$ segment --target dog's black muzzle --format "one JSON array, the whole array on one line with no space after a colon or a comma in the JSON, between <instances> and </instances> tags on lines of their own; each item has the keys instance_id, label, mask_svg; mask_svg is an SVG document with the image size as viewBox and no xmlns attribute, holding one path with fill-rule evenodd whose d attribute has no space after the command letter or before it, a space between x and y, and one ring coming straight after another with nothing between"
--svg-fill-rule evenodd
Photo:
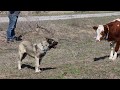
<instances>
[{"instance_id":1,"label":"dog's black muzzle","mask_svg":"<svg viewBox=\"0 0 120 90\"><path fill-rule=\"evenodd\" d=\"M58 44L58 42L55 42L49 46L50 49L53 48L55 49Z\"/></svg>"}]
</instances>

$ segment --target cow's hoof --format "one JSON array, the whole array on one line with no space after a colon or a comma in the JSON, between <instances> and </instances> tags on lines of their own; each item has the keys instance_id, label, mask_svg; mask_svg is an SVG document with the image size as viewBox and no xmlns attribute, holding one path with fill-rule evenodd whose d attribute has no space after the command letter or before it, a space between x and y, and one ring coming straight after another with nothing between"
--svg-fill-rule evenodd
<instances>
[{"instance_id":1,"label":"cow's hoof","mask_svg":"<svg viewBox=\"0 0 120 90\"><path fill-rule=\"evenodd\" d=\"M108 58L111 60L114 58L110 57Z\"/></svg>"},{"instance_id":2,"label":"cow's hoof","mask_svg":"<svg viewBox=\"0 0 120 90\"><path fill-rule=\"evenodd\" d=\"M117 58L112 58L112 61L115 61L116 59Z\"/></svg>"}]
</instances>

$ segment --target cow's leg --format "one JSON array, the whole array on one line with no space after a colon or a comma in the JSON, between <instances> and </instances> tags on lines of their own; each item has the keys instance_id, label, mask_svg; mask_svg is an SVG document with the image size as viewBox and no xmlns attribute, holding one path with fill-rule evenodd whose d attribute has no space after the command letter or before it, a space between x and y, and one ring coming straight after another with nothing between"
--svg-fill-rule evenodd
<instances>
[{"instance_id":1,"label":"cow's leg","mask_svg":"<svg viewBox=\"0 0 120 90\"><path fill-rule=\"evenodd\" d=\"M110 54L109 59L112 59L113 58L114 50L114 46L115 42L110 42L110 46L111 50Z\"/></svg>"},{"instance_id":2,"label":"cow's leg","mask_svg":"<svg viewBox=\"0 0 120 90\"><path fill-rule=\"evenodd\" d=\"M117 42L115 48L115 52L113 57L112 60L115 60L117 57L117 53L119 49L120 42Z\"/></svg>"}]
</instances>

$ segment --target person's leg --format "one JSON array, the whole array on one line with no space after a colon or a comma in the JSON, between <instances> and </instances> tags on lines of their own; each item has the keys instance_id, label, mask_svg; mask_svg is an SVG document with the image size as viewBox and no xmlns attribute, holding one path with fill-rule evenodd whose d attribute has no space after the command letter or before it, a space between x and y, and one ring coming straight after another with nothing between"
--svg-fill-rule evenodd
<instances>
[{"instance_id":1,"label":"person's leg","mask_svg":"<svg viewBox=\"0 0 120 90\"><path fill-rule=\"evenodd\" d=\"M15 35L15 30L18 17L19 16L12 15L7 16L9 17L9 25L7 31L7 40L11 40L14 39Z\"/></svg>"}]
</instances>

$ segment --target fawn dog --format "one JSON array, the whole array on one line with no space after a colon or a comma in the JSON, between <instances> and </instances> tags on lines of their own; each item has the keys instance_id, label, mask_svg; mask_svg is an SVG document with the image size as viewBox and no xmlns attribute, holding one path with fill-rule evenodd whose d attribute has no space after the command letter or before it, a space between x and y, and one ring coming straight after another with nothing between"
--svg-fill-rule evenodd
<instances>
[{"instance_id":1,"label":"fawn dog","mask_svg":"<svg viewBox=\"0 0 120 90\"><path fill-rule=\"evenodd\" d=\"M40 72L41 70L39 68L40 63L43 57L46 55L47 51L51 49L52 48L56 48L56 47L58 43L58 42L53 39L49 38L46 38L45 40L40 43L36 44L32 44L31 42L27 41L22 41L19 45L19 46L18 50L20 59L19 59L18 63L18 67L19 71L21 68L21 64L22 60L27 56L25 55L28 55L34 58L35 58L35 72Z\"/></svg>"}]
</instances>

